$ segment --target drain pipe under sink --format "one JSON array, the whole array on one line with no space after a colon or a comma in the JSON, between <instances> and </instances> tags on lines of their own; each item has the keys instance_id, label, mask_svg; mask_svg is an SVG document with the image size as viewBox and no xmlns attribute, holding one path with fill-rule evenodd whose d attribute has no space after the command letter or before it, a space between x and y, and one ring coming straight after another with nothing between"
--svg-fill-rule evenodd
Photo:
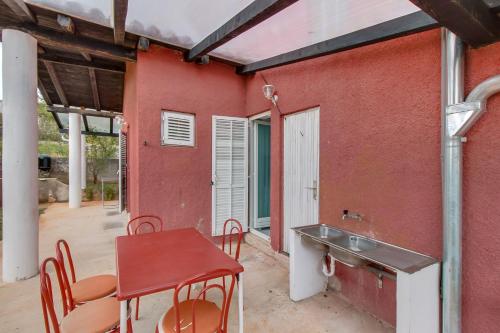
<instances>
[{"instance_id":1,"label":"drain pipe under sink","mask_svg":"<svg viewBox=\"0 0 500 333\"><path fill-rule=\"evenodd\" d=\"M443 333L461 333L461 282L462 258L462 143L467 141L464 136L467 132L486 111L487 98L500 92L500 75L493 76L479 84L463 102L464 73L463 60L464 56L463 43L457 36L447 29L443 29L442 37L442 145L443 165L442 169L443 179L443 258L442 281L443 305L442 311L443 317L442 323Z\"/></svg>"}]
</instances>

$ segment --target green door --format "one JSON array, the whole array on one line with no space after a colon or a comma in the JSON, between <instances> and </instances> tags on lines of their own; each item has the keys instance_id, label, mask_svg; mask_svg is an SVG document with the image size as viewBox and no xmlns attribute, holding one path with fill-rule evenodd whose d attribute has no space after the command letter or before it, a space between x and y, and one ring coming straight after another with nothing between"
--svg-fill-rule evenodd
<instances>
[{"instance_id":1,"label":"green door","mask_svg":"<svg viewBox=\"0 0 500 333\"><path fill-rule=\"evenodd\" d=\"M263 124L257 124L257 166L257 177L258 181L257 198L257 225L260 227L269 227L270 207L270 126Z\"/></svg>"}]
</instances>

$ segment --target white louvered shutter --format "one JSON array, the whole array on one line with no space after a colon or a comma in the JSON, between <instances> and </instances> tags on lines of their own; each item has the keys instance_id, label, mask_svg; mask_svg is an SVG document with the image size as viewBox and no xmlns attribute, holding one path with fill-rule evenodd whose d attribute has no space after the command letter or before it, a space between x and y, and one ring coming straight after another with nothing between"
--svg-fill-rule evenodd
<instances>
[{"instance_id":1,"label":"white louvered shutter","mask_svg":"<svg viewBox=\"0 0 500 333\"><path fill-rule=\"evenodd\" d=\"M190 114L175 112L166 111L162 113L162 144L165 145L190 146L194 146L195 128L195 119L194 115Z\"/></svg>"},{"instance_id":2,"label":"white louvered shutter","mask_svg":"<svg viewBox=\"0 0 500 333\"><path fill-rule=\"evenodd\" d=\"M212 167L213 187L213 207L212 222L213 226L212 235L221 235L223 231L223 223L229 218L235 218L239 220L246 231L247 225L247 219L248 175L248 120L244 118L225 117L213 116L213 142L212 157L213 163Z\"/></svg>"}]
</instances>

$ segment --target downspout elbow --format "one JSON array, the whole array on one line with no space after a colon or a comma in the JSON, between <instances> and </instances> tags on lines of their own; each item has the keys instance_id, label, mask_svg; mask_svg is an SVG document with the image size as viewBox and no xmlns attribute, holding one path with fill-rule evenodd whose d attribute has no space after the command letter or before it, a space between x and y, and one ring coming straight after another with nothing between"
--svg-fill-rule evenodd
<instances>
[{"instance_id":1,"label":"downspout elbow","mask_svg":"<svg viewBox=\"0 0 500 333\"><path fill-rule=\"evenodd\" d=\"M472 90L467 97L465 101L467 103L479 103L479 108L473 111L472 115L466 120L456 134L458 136L464 136L477 121L485 112L487 109L487 102L488 98L500 92L500 75L496 75L487 79L481 83Z\"/></svg>"}]
</instances>

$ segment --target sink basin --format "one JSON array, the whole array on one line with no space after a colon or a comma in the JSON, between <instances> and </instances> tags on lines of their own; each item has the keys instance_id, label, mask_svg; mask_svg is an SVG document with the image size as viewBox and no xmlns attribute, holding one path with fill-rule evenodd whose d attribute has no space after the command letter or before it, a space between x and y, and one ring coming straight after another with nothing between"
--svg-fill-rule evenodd
<instances>
[{"instance_id":1,"label":"sink basin","mask_svg":"<svg viewBox=\"0 0 500 333\"><path fill-rule=\"evenodd\" d=\"M321 239L328 240L340 237L344 235L345 234L341 231L334 229L327 227L329 226L321 225L315 225L317 226L312 226L308 228L304 228L303 231L306 234L313 237Z\"/></svg>"},{"instance_id":2,"label":"sink basin","mask_svg":"<svg viewBox=\"0 0 500 333\"><path fill-rule=\"evenodd\" d=\"M342 245L348 249L355 252L359 252L371 250L377 247L377 246L376 242L360 237L351 235L351 236L346 237L344 241L339 242L341 246Z\"/></svg>"},{"instance_id":3,"label":"sink basin","mask_svg":"<svg viewBox=\"0 0 500 333\"><path fill-rule=\"evenodd\" d=\"M335 259L351 267L357 267L372 263L379 265L393 271L403 271L410 274L439 261L434 258L406 249L374 239L373 239L331 226L323 224L318 224L292 228L293 230L302 236L302 240L310 244L319 250L325 253L329 252Z\"/></svg>"}]
</instances>

